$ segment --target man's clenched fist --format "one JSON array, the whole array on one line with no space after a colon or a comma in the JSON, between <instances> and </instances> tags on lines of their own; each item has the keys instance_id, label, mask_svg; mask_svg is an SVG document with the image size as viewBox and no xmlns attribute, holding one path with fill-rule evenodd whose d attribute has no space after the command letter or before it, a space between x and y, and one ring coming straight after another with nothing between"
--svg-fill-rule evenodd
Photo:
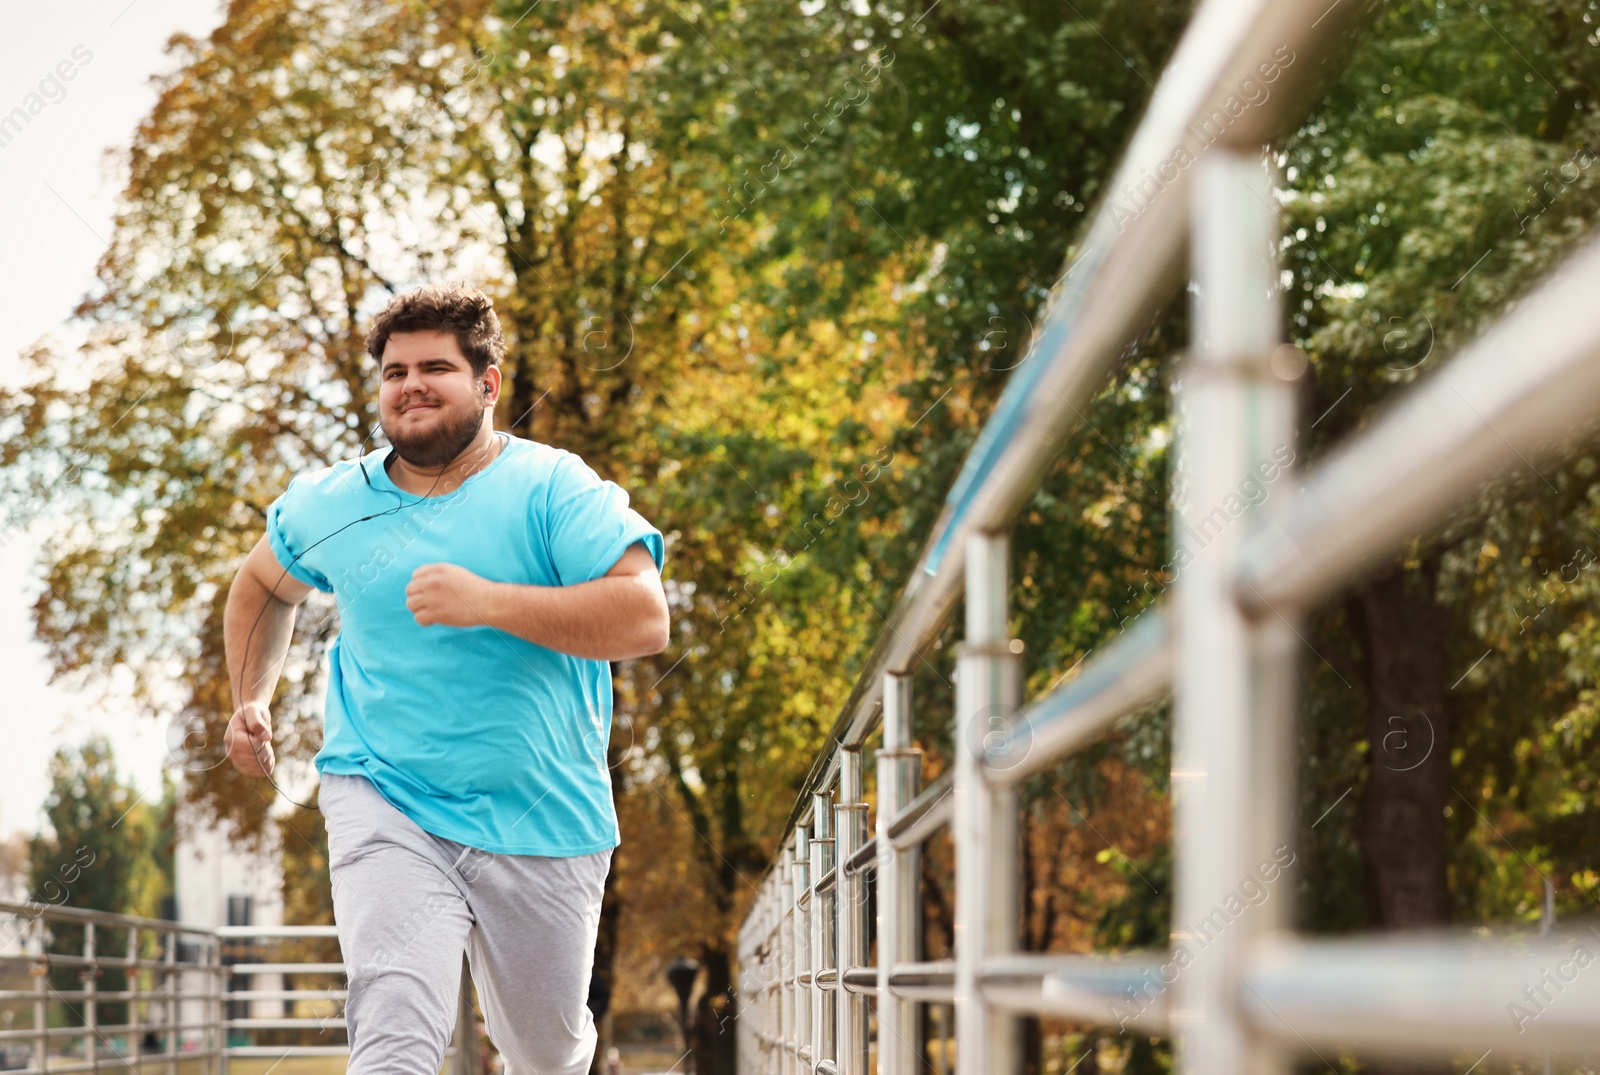
<instances>
[{"instance_id":1,"label":"man's clenched fist","mask_svg":"<svg viewBox=\"0 0 1600 1075\"><path fill-rule=\"evenodd\" d=\"M483 609L487 602L487 590L491 583L463 567L446 563L425 564L415 570L406 589L407 605L419 625L426 626L437 624L460 627L484 625Z\"/></svg>"},{"instance_id":2,"label":"man's clenched fist","mask_svg":"<svg viewBox=\"0 0 1600 1075\"><path fill-rule=\"evenodd\" d=\"M270 775L276 762L271 744L270 714L264 704L252 702L239 707L232 716L224 734L224 745L227 757L241 772L251 776Z\"/></svg>"}]
</instances>

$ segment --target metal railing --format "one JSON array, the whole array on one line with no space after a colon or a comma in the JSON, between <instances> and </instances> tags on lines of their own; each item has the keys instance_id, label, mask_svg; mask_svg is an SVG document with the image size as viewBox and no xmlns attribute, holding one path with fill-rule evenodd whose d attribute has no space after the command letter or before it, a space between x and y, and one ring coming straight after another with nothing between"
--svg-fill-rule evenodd
<instances>
[{"instance_id":1,"label":"metal railing","mask_svg":"<svg viewBox=\"0 0 1600 1075\"><path fill-rule=\"evenodd\" d=\"M0 1070L10 1075L63 1075L74 1072L125 1071L191 1075L228 1075L230 1061L349 1055L348 1043L269 1045L234 1040L263 1030L344 1031L345 988L254 988L261 977L346 975L343 961L316 961L287 957L271 963L258 959L261 942L338 939L334 926L241 926L204 928L163 920L35 903L0 902L0 968L26 966L32 984L26 989L0 989ZM468 980L463 977L455 1035L445 1053L444 1071L452 1075L476 1075L480 1068ZM53 951L54 926L83 930L77 952ZM62 991L50 982L52 970L75 969L81 988ZM121 1004L127 1021L109 1025L100 1020L106 1004ZM106 970L116 970L126 979L123 990L99 988ZM277 1002L289 1014L254 1015L256 1002ZM294 1014L305 1002L332 1006L320 1014ZM31 1011L31 1026L12 1027L18 1007ZM126 934L116 954L105 949L104 937ZM52 1010L77 1025L50 1026ZM233 988L235 977L251 981L251 988ZM8 942L20 944L20 952L5 952ZM145 1048L153 1036L157 1049Z\"/></svg>"},{"instance_id":2,"label":"metal railing","mask_svg":"<svg viewBox=\"0 0 1600 1075\"><path fill-rule=\"evenodd\" d=\"M1600 283L1600 242L1586 247L1468 349L1306 476L1298 496L1274 498L1227 526L1215 514L1256 466L1295 441L1294 412L1277 300L1275 187L1260 148L1292 120L1358 5L1334 0L1204 0L1186 32L1068 273L1057 286L1030 358L1018 367L968 458L913 574L815 764L739 938L740 1072L909 1075L920 1070L917 1005L953 1005L956 1075L1008 1075L1020 1071L1019 1015L1050 1015L1173 1037L1183 1073L1287 1072L1295 1053L1327 1046L1445 1056L1469 1049L1600 1051L1600 972L1570 975L1576 946L1600 951L1595 938L1385 934L1382 940L1318 941L1292 934L1285 897L1241 900L1244 878L1277 879L1274 854L1291 848L1296 626L1309 607L1458 505L1478 483L1552 452L1552 436L1586 423L1600 404L1600 319L1584 316ZM1195 344L1176 391L1180 573L1170 602L1144 614L1065 686L1025 704L1007 620L1009 527L1123 348L1183 280L1186 249L1195 286ZM1173 700L1175 926L1168 949L1112 956L1060 956L1017 953L1017 785L1169 692ZM947 620L965 586L965 641L957 654L954 756L949 772L925 789L913 735L912 672ZM920 844L948 824L955 851L954 959L921 959ZM861 757L878 729L875 833L869 836ZM1235 110L1242 84L1273 69L1278 80L1267 100ZM1532 987L1541 998L1535 1019L1507 1017Z\"/></svg>"}]
</instances>

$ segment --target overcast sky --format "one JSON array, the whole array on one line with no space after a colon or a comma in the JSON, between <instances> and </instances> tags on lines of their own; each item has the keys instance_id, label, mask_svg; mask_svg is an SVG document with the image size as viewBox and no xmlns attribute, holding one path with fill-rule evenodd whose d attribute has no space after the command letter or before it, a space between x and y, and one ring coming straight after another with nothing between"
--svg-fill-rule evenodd
<instances>
[{"instance_id":1,"label":"overcast sky","mask_svg":"<svg viewBox=\"0 0 1600 1075\"><path fill-rule=\"evenodd\" d=\"M0 43L0 119L17 107L36 112L20 130L0 126L0 346L0 383L15 384L22 374L17 351L48 334L67 344L82 336L69 321L71 310L94 283L94 266L109 237L119 175L105 163L105 149L128 144L136 124L156 102L149 78L174 66L164 47L174 32L206 36L221 21L221 0L54 0L42 5L10 5ZM96 728L111 736L126 778L157 795L166 745L165 727L48 684L49 670L42 648L32 641L29 608L41 588L34 565L39 547L26 537L0 548L0 832L38 828L49 757L59 745L80 743Z\"/></svg>"}]
</instances>

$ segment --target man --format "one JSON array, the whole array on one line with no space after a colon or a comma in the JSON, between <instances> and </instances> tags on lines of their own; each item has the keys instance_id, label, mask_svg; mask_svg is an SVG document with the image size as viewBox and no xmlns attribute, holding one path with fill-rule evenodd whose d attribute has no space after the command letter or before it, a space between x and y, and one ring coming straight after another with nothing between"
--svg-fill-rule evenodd
<instances>
[{"instance_id":1,"label":"man","mask_svg":"<svg viewBox=\"0 0 1600 1075\"><path fill-rule=\"evenodd\" d=\"M228 596L224 631L236 705L225 736L228 757L243 773L269 777L273 767L269 704L286 657L297 606L314 588L336 595L341 631L330 650L324 745L315 758L328 836L335 916L349 983L347 1007L352 1074L405 1072L436 1075L455 1021L462 952L466 951L491 1038L506 1060L508 1075L572 1075L589 1070L597 1035L585 1003L603 886L618 835L606 758L611 716L610 662L661 652L668 644L669 613L658 573L664 559L663 536L575 454L493 430L505 344L491 303L476 289L452 283L400 294L377 316L366 345L379 367L379 421L393 448L296 477L269 509L266 532L244 561Z\"/></svg>"}]
</instances>

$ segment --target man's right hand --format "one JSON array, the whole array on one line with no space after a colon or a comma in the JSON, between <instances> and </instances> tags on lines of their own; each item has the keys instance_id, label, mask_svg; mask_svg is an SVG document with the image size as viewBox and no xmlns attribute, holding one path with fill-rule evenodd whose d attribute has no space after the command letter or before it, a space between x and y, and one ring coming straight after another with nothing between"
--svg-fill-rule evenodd
<instances>
[{"instance_id":1,"label":"man's right hand","mask_svg":"<svg viewBox=\"0 0 1600 1075\"><path fill-rule=\"evenodd\" d=\"M276 764L271 743L270 715L266 705L252 702L241 706L234 712L225 731L224 740L226 755L238 770L247 775L257 777L270 774Z\"/></svg>"}]
</instances>

